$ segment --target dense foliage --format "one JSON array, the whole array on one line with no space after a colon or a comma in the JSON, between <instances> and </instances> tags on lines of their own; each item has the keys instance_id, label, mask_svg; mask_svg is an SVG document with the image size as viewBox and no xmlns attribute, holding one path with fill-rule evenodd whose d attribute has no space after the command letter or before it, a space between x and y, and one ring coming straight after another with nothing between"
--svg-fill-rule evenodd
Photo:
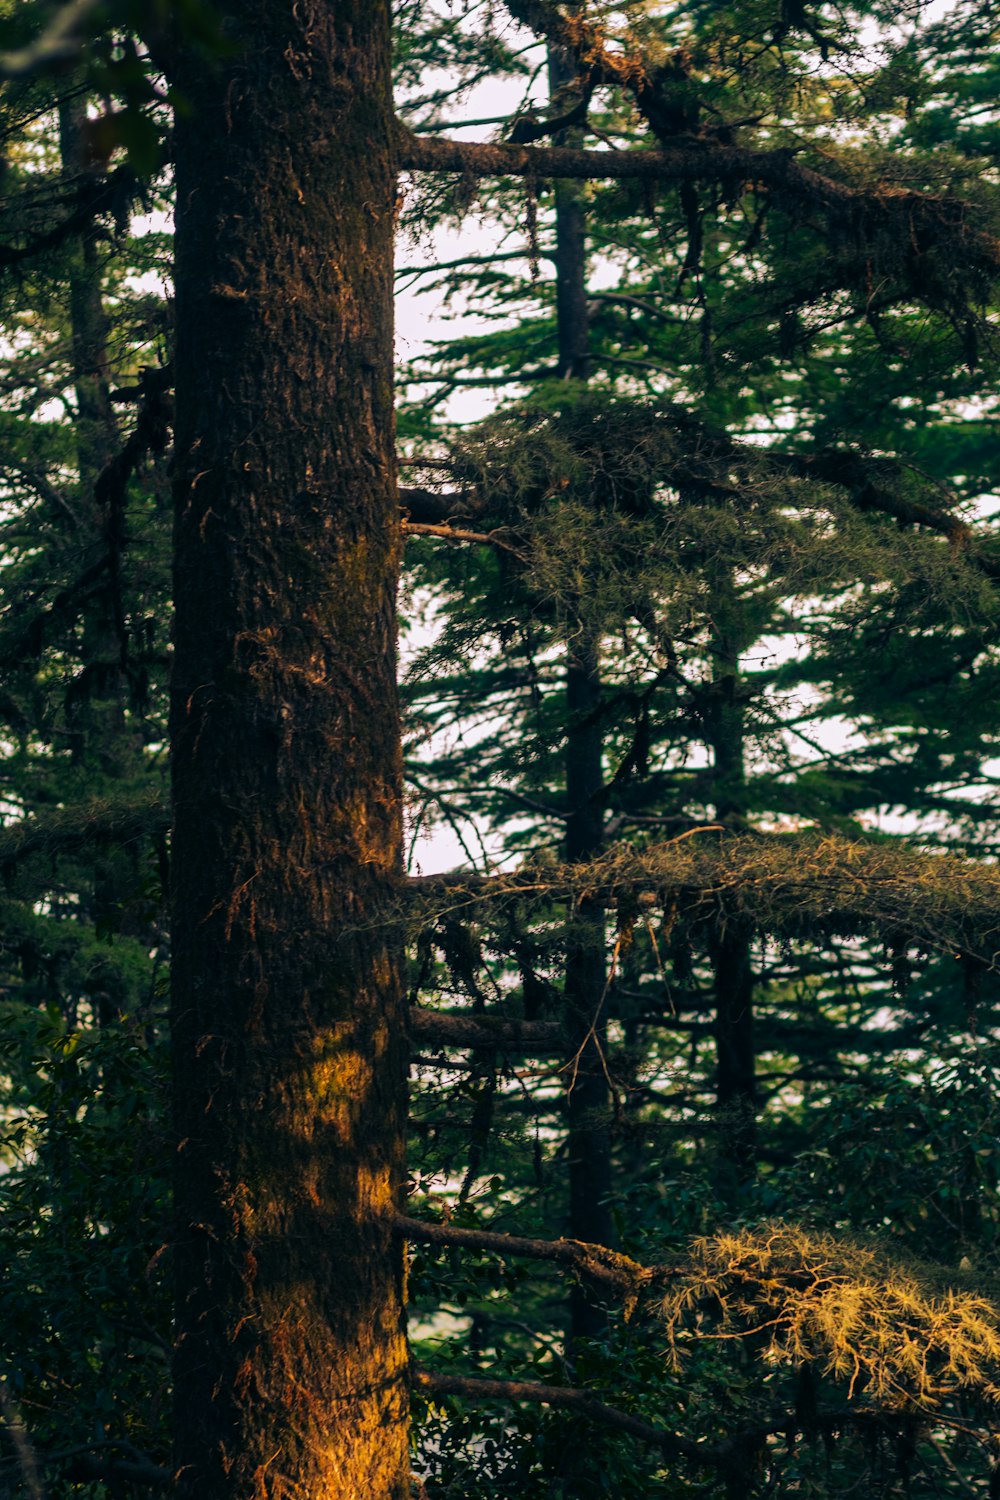
<instances>
[{"instance_id":1,"label":"dense foliage","mask_svg":"<svg viewBox=\"0 0 1000 1500\"><path fill-rule=\"evenodd\" d=\"M400 372L411 834L450 832L463 868L406 887L414 1019L410 1213L445 1233L412 1231L412 1344L427 1378L416 1390L416 1473L428 1496L955 1495L996 1491L1000 1342L997 1148L997 586L1000 564L991 488L996 467L997 19L986 4L836 7L748 0L724 6L403 0L398 6L398 112L409 129L441 140L477 125L498 141L672 155L685 169L663 181L413 174L401 206L401 285L426 289L464 320L405 361ZM164 1101L165 677L168 664L169 144L171 46L225 47L200 7L105 7L71 59L11 76L0 99L4 172L0 188L2 677L2 1111L0 1372L4 1473L27 1493L128 1495L164 1478L170 1321ZM537 1248L561 1236L602 1243L610 1259L548 1258ZM10 53L38 33L36 6L2 20Z\"/></svg>"}]
</instances>

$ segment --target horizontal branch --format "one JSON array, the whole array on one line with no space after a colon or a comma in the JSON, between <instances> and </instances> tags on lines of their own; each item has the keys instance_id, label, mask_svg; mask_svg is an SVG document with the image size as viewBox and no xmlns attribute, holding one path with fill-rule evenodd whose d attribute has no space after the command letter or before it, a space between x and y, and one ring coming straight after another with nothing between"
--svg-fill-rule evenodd
<instances>
[{"instance_id":1,"label":"horizontal branch","mask_svg":"<svg viewBox=\"0 0 1000 1500\"><path fill-rule=\"evenodd\" d=\"M396 1229L409 1240L435 1245L452 1246L550 1262L566 1266L589 1280L629 1299L677 1274L675 1268L666 1266L645 1267L625 1255L602 1246L572 1239L537 1239L445 1224L432 1224L403 1215L396 1215L393 1222Z\"/></svg>"},{"instance_id":2,"label":"horizontal branch","mask_svg":"<svg viewBox=\"0 0 1000 1500\"><path fill-rule=\"evenodd\" d=\"M905 1408L818 1411L805 1420L793 1412L780 1411L768 1420L740 1430L720 1442L702 1442L684 1437L607 1403L590 1391L535 1382L512 1381L415 1370L411 1372L412 1387L430 1396L457 1396L472 1400L499 1400L507 1402L527 1402L575 1411L597 1423L645 1442L671 1457L688 1459L697 1465L744 1479L753 1457L771 1437L781 1435L790 1440L802 1431L833 1432L849 1426L872 1429L903 1423L912 1418Z\"/></svg>"},{"instance_id":3,"label":"horizontal branch","mask_svg":"<svg viewBox=\"0 0 1000 1500\"><path fill-rule=\"evenodd\" d=\"M455 1011L444 1012L420 1007L411 1007L409 1023L411 1036L415 1041L457 1048L511 1048L526 1054L566 1053L570 1050L568 1036L559 1022L532 1021Z\"/></svg>"},{"instance_id":4,"label":"horizontal branch","mask_svg":"<svg viewBox=\"0 0 1000 1500\"><path fill-rule=\"evenodd\" d=\"M486 533L473 531L444 524L436 524L422 523L404 520L402 529L404 537L423 536L440 539L450 543L456 543L484 545L508 552L516 556L522 555L497 531Z\"/></svg>"},{"instance_id":5,"label":"horizontal branch","mask_svg":"<svg viewBox=\"0 0 1000 1500\"><path fill-rule=\"evenodd\" d=\"M0 829L0 871L9 872L19 863L39 853L52 856L94 846L121 845L154 832L164 832L171 826L168 800L162 788L156 785L130 798L95 800L36 814Z\"/></svg>"},{"instance_id":6,"label":"horizontal branch","mask_svg":"<svg viewBox=\"0 0 1000 1500\"><path fill-rule=\"evenodd\" d=\"M414 1388L431 1396L457 1396L475 1400L497 1400L534 1403L575 1411L591 1420L645 1442L671 1457L687 1459L700 1466L726 1472L743 1468L749 1456L775 1434L790 1434L802 1429L801 1424L792 1413L782 1412L771 1420L737 1432L720 1443L702 1442L683 1436L609 1404L588 1390L529 1382L463 1376L415 1370L411 1377ZM814 1427L831 1429L853 1420L872 1420L872 1414L835 1413L818 1414L813 1423Z\"/></svg>"},{"instance_id":7,"label":"horizontal branch","mask_svg":"<svg viewBox=\"0 0 1000 1500\"><path fill-rule=\"evenodd\" d=\"M837 836L746 834L724 837L708 834L678 838L637 851L618 845L592 862L551 867L526 864L516 870L486 877L465 871L413 878L407 883L416 916L424 903L429 921L436 913L532 895L554 902L596 898L627 912L638 903L647 913L658 909L697 922L749 922L759 931L795 936L870 934L975 959L994 968L1000 958L1000 867L949 854L927 853L901 843L857 841Z\"/></svg>"},{"instance_id":8,"label":"horizontal branch","mask_svg":"<svg viewBox=\"0 0 1000 1500\"><path fill-rule=\"evenodd\" d=\"M434 1373L418 1370L411 1375L414 1388L431 1396L457 1396L477 1400L501 1400L511 1402L528 1402L573 1410L603 1425L628 1434L655 1447L672 1456L688 1458L707 1467L724 1466L729 1456L727 1444L723 1449L684 1438L604 1402L589 1391L534 1382L512 1381Z\"/></svg>"},{"instance_id":9,"label":"horizontal branch","mask_svg":"<svg viewBox=\"0 0 1000 1500\"><path fill-rule=\"evenodd\" d=\"M729 194L754 185L793 207L834 211L862 237L876 233L908 246L916 263L932 250L948 260L953 272L960 261L993 275L1000 273L1000 240L975 226L973 206L954 196L930 194L883 181L856 186L812 169L797 160L801 148L780 146L760 150L717 139L686 136L659 150L600 150L459 141L422 137L402 128L400 138L400 167L415 171L450 172L470 177L520 176L535 179L595 179L656 181L675 184L713 182L724 184ZM920 290L915 278L914 295Z\"/></svg>"},{"instance_id":10,"label":"horizontal branch","mask_svg":"<svg viewBox=\"0 0 1000 1500\"><path fill-rule=\"evenodd\" d=\"M453 173L476 177L518 176L539 179L657 180L681 183L722 177L748 183L772 178L786 170L794 155L790 147L758 152L693 140L666 151L644 149L625 151L543 146L521 146L509 143L473 142L418 136L406 130L401 139L400 165L403 170Z\"/></svg>"}]
</instances>

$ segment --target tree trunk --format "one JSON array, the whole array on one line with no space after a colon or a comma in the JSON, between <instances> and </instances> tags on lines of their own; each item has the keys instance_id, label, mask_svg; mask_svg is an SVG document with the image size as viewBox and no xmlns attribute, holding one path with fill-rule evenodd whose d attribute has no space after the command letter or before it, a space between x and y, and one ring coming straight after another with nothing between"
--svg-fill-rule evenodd
<instances>
[{"instance_id":1,"label":"tree trunk","mask_svg":"<svg viewBox=\"0 0 1000 1500\"><path fill-rule=\"evenodd\" d=\"M565 978L566 1027L575 1061L569 1081L567 1102L570 1197L569 1233L574 1238L610 1245L614 1241L611 1212L610 1096L605 1065L606 1022L601 1013L606 983L604 910L599 902L583 901L578 909L567 952ZM570 862L590 859L600 850L603 839L603 734L599 716L602 699L599 642L588 639L574 643L567 653L566 672L567 741L565 757L567 804L566 857ZM589 372L585 209L580 184L560 180L555 184L558 371L563 378L585 380ZM605 1312L583 1286L571 1291L569 1342L570 1355L579 1339L600 1337L608 1327ZM563 50L548 48L550 96L575 78L575 66ZM556 138L556 145L580 145L580 131L565 131Z\"/></svg>"},{"instance_id":2,"label":"tree trunk","mask_svg":"<svg viewBox=\"0 0 1000 1500\"><path fill-rule=\"evenodd\" d=\"M74 424L81 489L91 492L98 475L116 452L117 425L110 395L110 371L108 355L108 321L102 297L100 240L105 231L92 223L71 242L67 251L69 266L69 305L71 325L73 377L78 416ZM79 90L59 102L60 155L63 172L70 180L86 170L84 131L87 119L86 97Z\"/></svg>"},{"instance_id":3,"label":"tree trunk","mask_svg":"<svg viewBox=\"0 0 1000 1500\"><path fill-rule=\"evenodd\" d=\"M395 188L388 0L229 0L222 6L232 51L213 64L189 47L177 78L177 274L176 647L172 705L175 798L173 1031L176 1132L176 1456L181 1494L200 1500L401 1500L408 1492L402 1251L388 1224L402 1190L406 1091L400 943L389 908L401 861L401 766L395 679L395 597L399 552L393 448L391 271Z\"/></svg>"},{"instance_id":4,"label":"tree trunk","mask_svg":"<svg viewBox=\"0 0 1000 1500\"><path fill-rule=\"evenodd\" d=\"M558 351L557 372L561 377L587 380L589 373L588 310L586 284L586 222L584 202L584 184L560 178L555 182L556 232L555 261ZM548 52L548 70L550 98L575 79L576 71L572 58L561 49L550 45ZM581 146L584 135L578 129L559 132L554 138L554 144L561 146Z\"/></svg>"},{"instance_id":5,"label":"tree trunk","mask_svg":"<svg viewBox=\"0 0 1000 1500\"><path fill-rule=\"evenodd\" d=\"M610 1207L612 1183L610 1127L611 1103L606 1060L606 1020L602 1009L607 981L605 953L605 916L601 902L586 898L579 903L568 940L565 979L565 1023L574 1062L569 1074L567 1099L571 1237L605 1245L614 1244L614 1228ZM598 712L602 698L597 646L589 643L572 650L567 664L566 691L569 723L566 754L567 803L566 856L569 862L588 860L600 850L602 838L603 744ZM600 1337L608 1328L604 1310L581 1285L571 1291L570 1351L580 1338Z\"/></svg>"},{"instance_id":6,"label":"tree trunk","mask_svg":"<svg viewBox=\"0 0 1000 1500\"><path fill-rule=\"evenodd\" d=\"M85 604L79 620L80 668L65 698L69 746L74 762L87 764L115 784L141 778L147 771L141 738L128 723L127 630L123 597L122 556L126 544L125 507L99 495L98 478L117 454L120 438L111 392L108 319L102 290L103 229L92 222L66 245L73 380L77 411L74 432L79 482L76 509L80 522L71 537L71 545L89 558L107 557L101 586ZM139 885L140 849L134 842L125 848L111 847L95 855L92 920L106 932L121 928L126 901ZM78 89L59 101L60 164L69 181L88 171L85 133L87 110L86 95ZM106 998L97 1002L97 1018L105 1024L114 1014Z\"/></svg>"},{"instance_id":7,"label":"tree trunk","mask_svg":"<svg viewBox=\"0 0 1000 1500\"><path fill-rule=\"evenodd\" d=\"M756 1173L757 1100L753 1002L754 990L750 929L738 923L717 929L710 943L713 974L717 1066L716 1096L723 1188L737 1190ZM724 579L712 604L715 624L713 681L709 690L707 738L713 752L713 796L716 819L723 824L741 820L745 812L745 712L739 668L741 640L738 605L731 579Z\"/></svg>"}]
</instances>

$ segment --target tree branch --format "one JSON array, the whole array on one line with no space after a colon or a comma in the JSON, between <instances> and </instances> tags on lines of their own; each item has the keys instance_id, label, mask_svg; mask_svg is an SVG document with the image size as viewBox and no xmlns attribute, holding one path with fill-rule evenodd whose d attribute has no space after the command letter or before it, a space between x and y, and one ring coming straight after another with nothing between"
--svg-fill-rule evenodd
<instances>
[{"instance_id":1,"label":"tree branch","mask_svg":"<svg viewBox=\"0 0 1000 1500\"><path fill-rule=\"evenodd\" d=\"M512 1381L434 1373L417 1369L411 1377L415 1388L432 1396L454 1395L475 1400L501 1400L511 1402L529 1402L574 1410L600 1424L628 1434L674 1457L684 1457L706 1467L727 1467L736 1454L735 1439L720 1445L703 1444L683 1437L606 1403L589 1391L534 1382Z\"/></svg>"},{"instance_id":2,"label":"tree branch","mask_svg":"<svg viewBox=\"0 0 1000 1500\"><path fill-rule=\"evenodd\" d=\"M837 836L744 835L684 837L635 851L615 848L589 863L548 867L526 864L515 871L481 876L467 870L409 879L410 900L427 902L427 920L435 921L435 908L451 911L522 897L529 892L555 900L599 898L613 906L640 893L646 907L678 912L692 922L750 920L758 930L774 933L892 933L940 952L968 955L995 968L1000 947L1000 867L953 855L928 853L902 844L869 842Z\"/></svg>"},{"instance_id":3,"label":"tree branch","mask_svg":"<svg viewBox=\"0 0 1000 1500\"><path fill-rule=\"evenodd\" d=\"M484 533L456 528L451 525L419 523L404 519L402 526L404 537L413 536L421 536L434 537L448 542L485 545L499 549L521 558L522 554L515 548L505 541L499 532Z\"/></svg>"},{"instance_id":4,"label":"tree branch","mask_svg":"<svg viewBox=\"0 0 1000 1500\"><path fill-rule=\"evenodd\" d=\"M403 129L400 140L400 165L407 170L449 172L473 177L488 176L662 181L676 183L721 182L730 193L755 184L792 205L836 212L859 233L878 233L909 248L911 258L918 261L933 251L953 259L955 255L993 276L1000 272L1000 240L970 224L970 205L955 197L929 194L885 182L856 188L797 162L798 148L748 149L735 144L686 135L662 150L596 150L443 140L418 136Z\"/></svg>"},{"instance_id":5,"label":"tree branch","mask_svg":"<svg viewBox=\"0 0 1000 1500\"><path fill-rule=\"evenodd\" d=\"M690 181L719 177L750 182L773 178L792 161L793 151L785 147L760 153L693 140L665 151L648 150L622 151L433 139L404 131L400 147L400 165L404 170L458 173L473 176L521 176L537 178Z\"/></svg>"},{"instance_id":6,"label":"tree branch","mask_svg":"<svg viewBox=\"0 0 1000 1500\"><path fill-rule=\"evenodd\" d=\"M154 832L165 832L170 826L169 806L161 788L154 786L137 797L112 801L103 799L52 810L46 814L33 816L0 829L0 872L7 873L19 863L40 852L50 856L92 846L122 845Z\"/></svg>"},{"instance_id":7,"label":"tree branch","mask_svg":"<svg viewBox=\"0 0 1000 1500\"><path fill-rule=\"evenodd\" d=\"M0 268L16 265L58 246L87 227L102 214L118 214L124 200L134 191L135 175L130 167L124 165L116 168L107 178L95 180L90 174L81 183L76 195L77 206L62 220L49 229L21 244L0 244Z\"/></svg>"},{"instance_id":8,"label":"tree branch","mask_svg":"<svg viewBox=\"0 0 1000 1500\"><path fill-rule=\"evenodd\" d=\"M768 1438L781 1434L790 1440L801 1431L834 1432L847 1426L884 1428L895 1422L905 1422L911 1418L905 1409L817 1411L807 1424L793 1412L779 1411L767 1420L738 1431L722 1442L700 1442L677 1434L604 1402L590 1391L535 1382L508 1381L416 1370L411 1371L412 1386L432 1397L453 1395L473 1400L500 1400L508 1402L528 1402L577 1411L594 1421L643 1441L672 1457L683 1457L702 1467L712 1468L734 1477L745 1476L749 1457L761 1448Z\"/></svg>"},{"instance_id":9,"label":"tree branch","mask_svg":"<svg viewBox=\"0 0 1000 1500\"><path fill-rule=\"evenodd\" d=\"M432 1224L402 1215L396 1215L393 1222L397 1230L409 1240L436 1245L453 1246L545 1261L566 1266L588 1279L631 1301L641 1292L665 1281L679 1272L667 1266L647 1268L623 1254L599 1245L563 1238L553 1240L529 1238L445 1224Z\"/></svg>"},{"instance_id":10,"label":"tree branch","mask_svg":"<svg viewBox=\"0 0 1000 1500\"><path fill-rule=\"evenodd\" d=\"M509 1048L531 1055L567 1052L569 1043L562 1026L559 1022L532 1021L478 1014L474 1016L462 1011L436 1011L428 1008L412 1007L410 1013L410 1035L416 1041L458 1048Z\"/></svg>"}]
</instances>

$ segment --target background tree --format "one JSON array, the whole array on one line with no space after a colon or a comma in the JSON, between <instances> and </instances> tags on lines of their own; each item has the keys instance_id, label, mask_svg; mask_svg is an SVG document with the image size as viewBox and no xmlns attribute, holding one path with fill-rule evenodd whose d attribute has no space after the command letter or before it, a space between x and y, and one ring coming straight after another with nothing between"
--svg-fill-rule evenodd
<instances>
[{"instance_id":1,"label":"background tree","mask_svg":"<svg viewBox=\"0 0 1000 1500\"><path fill-rule=\"evenodd\" d=\"M778 452L741 448L684 412L660 405L662 447L649 437L653 422L634 413L635 392L618 401L619 431L614 435L607 401L576 410L571 391L543 384L560 367L556 330L546 309L559 302L558 279L520 288L520 296L542 296L543 311L531 328L535 346L526 371L527 330L461 338L437 361L448 393L470 380L501 386L528 373L537 391L531 406L490 423L479 442L451 441L453 482L466 490L444 498L444 508L494 538L494 555L457 563L455 592L437 597L458 612L454 624L421 668L420 688L439 736L461 725L457 752L419 771L420 796L425 805L437 774L446 812L477 807L490 820L510 819L513 848L557 839L573 801L553 774L552 746L574 731L559 714L551 643L595 627L616 641L616 661L622 676L604 714L609 726L605 780L619 833L631 826L647 837L656 826L679 830L711 818L733 827L789 825L850 828L888 802L925 816L949 812L949 837L992 838L977 797L989 774L983 763L993 741L987 703L992 605L981 568L966 576L979 620L969 631L952 616L954 547L898 534L899 523L930 523L945 537L958 534L937 493L896 461L880 462L864 455L868 444L884 449L891 422L884 403L868 408L878 420L878 433L863 418L848 429L857 445L852 454L840 435L832 452L810 442L799 459L794 446L816 423L797 392L828 362L855 359L862 391L888 350L877 316L875 329L851 294L858 254L831 257L828 202L819 219L815 256L808 248L809 222L781 223L782 204L757 186L756 209L744 199L734 211L731 189L706 201L680 190L678 224L642 203L638 230L657 245L645 258L656 269L639 294L627 282L597 294L590 307L595 323L603 307L639 315L637 334L644 341L659 335L659 359L646 379L662 404L664 395L688 403L697 395L708 412L760 437L764 419L773 427L776 389L790 437ZM962 1025L961 977L900 992L909 968L901 935L884 932L896 954L892 975L896 993L872 978L872 951L818 942L818 926L781 949L769 944L758 958L750 936L775 920L764 898L758 911L735 921L731 912L714 938L711 922L689 926L674 919L656 945L642 941L642 907L619 918L618 961L624 973L611 988L602 1014L612 1016L619 1039L632 1044L609 1068L618 1074L634 1144L644 1139L653 1149L649 1171L636 1171L637 1161L650 1161L649 1151L628 1152L623 1127L616 1154L625 1171L634 1213L637 1177L662 1201L658 1173L683 1171L692 1202L682 1235L701 1224L719 1222L719 1192L740 1217L791 1207L782 1194L784 1167L804 1150L803 1130L822 1132L829 1110L831 1084L858 1071L867 1074L868 1095L883 1096L885 1073L872 1057L872 1032L856 1023L883 1009L876 1046L890 1050L949 1015ZM482 999L505 965L513 966L495 994L506 1015L537 1014L538 995L554 994L558 980L551 964L563 942L558 914L546 940L522 906L520 920L505 909L502 920L472 930L489 966L478 974L468 961L476 946L456 940L454 908L439 951L450 962L450 983ZM776 50L763 45L754 67L745 67L735 48L713 81L700 72L696 91L715 88L711 98L745 106L751 89L773 109L807 89L817 103L830 80L805 77L812 43L801 53L784 33ZM954 694L983 705L985 717L970 714L960 785L942 786L941 741L934 744L915 704L926 697L931 672L942 703ZM795 318L816 298L818 322L835 313L825 340L814 335L797 350L779 326L791 311L775 304L770 286L796 286ZM470 1357L481 1362L486 1348L516 1363L519 1334L502 1331L503 1318L490 1317L490 1298L472 1314ZM761 1148L753 1145L754 1094L768 1098L773 1124L763 1142L765 1170L748 1199L745 1188L734 1203L725 1186L727 1157L743 1182ZM591 30L579 87L622 80L638 98L644 88L633 86L642 64L593 59L600 38ZM509 243L499 231L500 258L477 257L467 270L481 293L512 297ZM841 713L847 701L867 716L867 735L848 751L824 748L823 717ZM658 119L663 141L678 137L688 148L699 100L680 101L672 114L648 97L638 105L648 120ZM677 501L663 500L659 528L674 530L658 561L659 580L650 565L657 526L635 527L635 489L645 487L648 519L656 504L656 486L673 487ZM924 296L931 288L903 281L886 294L901 328L919 329L926 316ZM718 1115L714 1134L724 1161L706 1174L684 1164L707 1159L703 1129L695 1124L714 1081ZM665 1097L632 1073L635 1067L674 1069L688 1052L687 1088ZM532 1461L509 1432L496 1461L501 1483L524 1482ZM511 1209L509 1192L526 1190L515 1158L508 1177L491 1179L490 1200L500 1218ZM601 245L632 247L622 211L623 188L612 188L614 226L601 223ZM554 7L514 7L547 38L569 35ZM954 337L919 338L923 353L953 364L965 347L953 322ZM902 664L884 643L912 639L915 629L936 659ZM558 1153L561 1131L545 1102L536 1102L534 1115ZM611 369L649 369L629 359L619 330L606 360ZM829 684L827 701L787 710L808 683ZM885 64L886 76L919 54L922 44L911 36ZM541 108L529 124L515 123L511 137L523 141L546 132ZM707 57L733 19L729 13L716 29L709 20L700 42ZM499 1124L497 1145L483 1169L495 1173L511 1158ZM810 656L788 657L776 641L794 634L811 646ZM586 577L589 621L573 603L572 578ZM529 943L546 953L542 971L525 972L524 955ZM537 1180L520 1212L548 1214ZM686 1214L654 1209L658 1229L678 1229ZM743 260L731 255L736 240L735 217L750 228ZM851 118L849 91L841 74L837 79L838 115ZM733 1373L730 1369L708 1398L717 1413L725 1386L733 1398ZM863 338L846 343L840 326L858 316L863 319ZM924 744L901 768L898 747L909 734ZM797 284L803 253L825 278ZM765 670L744 665L756 642L770 657ZM435 680L432 666L452 651L453 676ZM771 1012L757 1021L756 1045L750 1025L751 996ZM663 954L681 969L664 996ZM878 741L896 742L894 761L879 764ZM452 161L486 161L486 149L455 152ZM671 33L661 13L651 23L676 42L686 19ZM898 144L912 174L929 168L914 166L909 139ZM715 1040L714 1080L705 1074L706 1046ZM624 702L633 710L617 735L611 727ZM558 252L541 228L538 250L558 260ZM621 1478L592 1472L593 1493ZM525 595L512 595L512 579L519 574L528 582ZM739 327L739 342L732 346L723 313ZM942 562L950 575L944 591L933 581ZM862 92L875 88L871 71L854 81ZM890 1153L903 1146L891 1128L884 1139ZM684 457L671 450L665 434L671 425ZM864 513L874 508L895 517L892 525ZM846 399L855 393L840 368L837 374ZM658 622L652 606L681 613ZM441 1431L434 1426L435 1460L440 1464ZM490 156L517 169L516 154ZM815 1211L808 1196L797 1201L807 1217ZM440 450L432 450L430 473L441 468ZM990 1190L976 1174L972 1197ZM519 1112L519 1095L509 1100L507 1119ZM634 660L617 643L632 636ZM737 453L751 466L734 475ZM974 676L987 672L982 698ZM520 708L511 716L512 695L520 691ZM636 461L641 433L649 449ZM433 1023L423 1020L420 1031L433 1037ZM504 213L504 198L492 199L497 214ZM507 1034L516 1051L517 1021ZM721 465L713 471L708 455L713 449ZM447 1118L435 1127L449 1140ZM616 546L621 549L619 567L610 564ZM415 515L425 503L418 493L413 500ZM664 1050L663 1030L677 1037ZM890 1027L884 1021L889 1003L895 1014ZM631 551L622 535L632 524ZM867 243L867 270L872 272L871 242ZM603 507L618 511L612 526ZM966 376L981 389L979 371ZM950 317L933 291L937 311ZM751 251L770 256L763 266ZM774 670L774 653L787 656ZM475 648L473 671L464 666ZM788 1108L804 1086L808 1094ZM515 204L510 225L523 213ZM521 259L530 266L530 244ZM748 349L755 355L748 377ZM722 255L712 248L725 238ZM448 266L449 279L463 273ZM783 258L794 255L794 272ZM942 437L948 431L937 412ZM464 1128L451 1114L457 1134ZM413 213L427 212L426 200Z\"/></svg>"}]
</instances>

